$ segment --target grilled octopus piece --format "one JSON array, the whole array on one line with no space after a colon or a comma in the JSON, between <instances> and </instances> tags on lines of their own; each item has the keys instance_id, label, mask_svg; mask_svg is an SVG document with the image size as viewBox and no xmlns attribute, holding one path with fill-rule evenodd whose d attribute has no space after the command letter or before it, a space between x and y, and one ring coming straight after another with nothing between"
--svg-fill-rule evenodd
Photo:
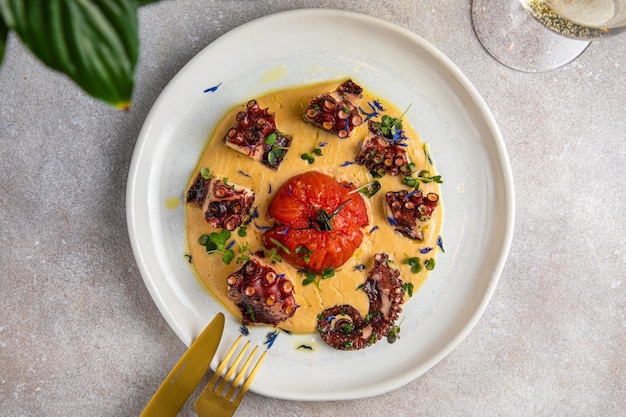
<instances>
[{"instance_id":1,"label":"grilled octopus piece","mask_svg":"<svg viewBox=\"0 0 626 417\"><path fill-rule=\"evenodd\" d=\"M269 113L267 108L265 109L261 108L256 100L252 99L247 102L245 111L238 112L236 116L236 122L228 131L224 139L225 144L235 150L263 163L265 165L273 169L278 169L284 158L291 143L291 138L278 130L275 113Z\"/></svg>"},{"instance_id":2,"label":"grilled octopus piece","mask_svg":"<svg viewBox=\"0 0 626 417\"><path fill-rule=\"evenodd\" d=\"M187 203L202 209L206 220L210 225L216 228L221 228L232 231L241 225L249 214L253 204L255 197L254 193L251 189L230 183L226 184L223 180L213 177L206 179L200 174L199 174L187 192Z\"/></svg>"},{"instance_id":3,"label":"grilled octopus piece","mask_svg":"<svg viewBox=\"0 0 626 417\"><path fill-rule=\"evenodd\" d=\"M419 190L408 192L405 190L395 192L391 191L386 193L385 200L385 207L388 218L396 230L406 237L416 240L424 240L424 235L421 229L431 217L433 212L438 205L439 196L435 193L429 193L425 195Z\"/></svg>"},{"instance_id":4,"label":"grilled octopus piece","mask_svg":"<svg viewBox=\"0 0 626 417\"><path fill-rule=\"evenodd\" d=\"M292 282L273 268L271 264L265 262L257 256L253 256L241 266L242 267L227 278L228 290L228 295L241 311L243 324L248 325L268 324L274 326L294 315L298 307L294 295L294 288Z\"/></svg>"},{"instance_id":5,"label":"grilled octopus piece","mask_svg":"<svg viewBox=\"0 0 626 417\"><path fill-rule=\"evenodd\" d=\"M363 119L358 110L358 103L362 96L362 88L349 79L343 83L334 91L330 93L325 93L313 98L304 113L304 120L309 123L333 134L341 138L346 138L353 135L355 127L359 126L363 123Z\"/></svg>"},{"instance_id":6,"label":"grilled octopus piece","mask_svg":"<svg viewBox=\"0 0 626 417\"><path fill-rule=\"evenodd\" d=\"M399 271L390 267L388 263L388 254L380 253L374 257L374 265L369 272L363 288L369 299L369 311L364 319L357 309L349 305L338 305L325 310L318 316L317 329L325 343L339 350L356 350L368 347L387 335L402 311L402 306L404 299L403 281L399 277Z\"/></svg>"},{"instance_id":7,"label":"grilled octopus piece","mask_svg":"<svg viewBox=\"0 0 626 417\"><path fill-rule=\"evenodd\" d=\"M406 139L402 131L393 135L389 134L386 136L382 134L377 123L371 120L368 122L368 134L364 139L359 153L356 159L357 164L363 165L371 172L381 176L387 173L395 177L401 173L406 175L410 173L409 159L408 154L402 142Z\"/></svg>"}]
</instances>

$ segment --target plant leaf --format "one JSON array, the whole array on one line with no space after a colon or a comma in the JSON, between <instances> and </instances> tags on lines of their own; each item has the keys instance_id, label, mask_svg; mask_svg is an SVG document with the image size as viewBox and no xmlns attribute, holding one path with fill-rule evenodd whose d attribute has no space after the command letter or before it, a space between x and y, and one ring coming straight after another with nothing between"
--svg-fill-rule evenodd
<instances>
[{"instance_id":1,"label":"plant leaf","mask_svg":"<svg viewBox=\"0 0 626 417\"><path fill-rule=\"evenodd\" d=\"M116 107L125 109L129 107L134 83L134 73L137 61L139 47L137 14L138 2L130 0L43 0L35 2L31 0L0 0L0 12L8 28L14 30L26 46L47 66L65 73L90 95Z\"/></svg>"},{"instance_id":2,"label":"plant leaf","mask_svg":"<svg viewBox=\"0 0 626 417\"><path fill-rule=\"evenodd\" d=\"M0 64L2 63L5 51L6 43L8 32L8 28L3 19L1 15L0 16Z\"/></svg>"}]
</instances>

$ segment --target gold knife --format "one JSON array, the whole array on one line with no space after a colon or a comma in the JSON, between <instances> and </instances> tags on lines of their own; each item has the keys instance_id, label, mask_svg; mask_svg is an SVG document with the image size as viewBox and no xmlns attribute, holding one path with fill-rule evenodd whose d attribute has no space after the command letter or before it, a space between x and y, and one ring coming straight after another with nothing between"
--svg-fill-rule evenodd
<instances>
[{"instance_id":1,"label":"gold knife","mask_svg":"<svg viewBox=\"0 0 626 417\"><path fill-rule=\"evenodd\" d=\"M142 413L140 417L171 417L177 414L197 387L206 373L218 347L222 336L225 319L223 313L218 313L191 345L160 386Z\"/></svg>"}]
</instances>

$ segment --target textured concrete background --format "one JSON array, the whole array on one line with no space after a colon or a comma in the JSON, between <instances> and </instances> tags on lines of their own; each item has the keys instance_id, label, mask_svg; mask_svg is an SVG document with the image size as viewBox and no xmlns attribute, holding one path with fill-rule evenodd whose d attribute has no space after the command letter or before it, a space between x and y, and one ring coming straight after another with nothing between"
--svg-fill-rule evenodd
<instances>
[{"instance_id":1,"label":"textured concrete background","mask_svg":"<svg viewBox=\"0 0 626 417\"><path fill-rule=\"evenodd\" d=\"M371 399L325 403L290 402L248 394L237 416L470 416L520 416L539 415L626 416L626 165L626 37L593 43L580 58L565 67L540 74L526 74L507 69L485 53L472 31L469 0L375 1L165 1L140 9L141 52L133 108L127 113L118 112L84 95L68 80L44 67L11 36L0 78L0 416L137 416L186 347L167 326L146 290L131 251L125 221L125 183L134 145L146 114L162 89L184 64L211 41L240 24L271 13L310 6L336 8L363 12L395 23L424 37L451 58L476 86L496 116L509 151L516 187L517 216L511 253L491 303L475 329L459 347L422 377L396 391ZM180 415L195 415L188 405Z\"/></svg>"}]
</instances>

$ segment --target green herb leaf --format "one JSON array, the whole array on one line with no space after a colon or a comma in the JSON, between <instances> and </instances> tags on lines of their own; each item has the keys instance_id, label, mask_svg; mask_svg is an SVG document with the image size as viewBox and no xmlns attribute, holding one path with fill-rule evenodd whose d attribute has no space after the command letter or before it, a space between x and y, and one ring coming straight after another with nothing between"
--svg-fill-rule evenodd
<instances>
[{"instance_id":1,"label":"green herb leaf","mask_svg":"<svg viewBox=\"0 0 626 417\"><path fill-rule=\"evenodd\" d=\"M276 246L282 250L287 254L291 254L290 250L280 242L274 238L270 238L270 241L276 245Z\"/></svg>"},{"instance_id":2,"label":"green herb leaf","mask_svg":"<svg viewBox=\"0 0 626 417\"><path fill-rule=\"evenodd\" d=\"M265 138L264 142L267 144L272 145L276 143L277 137L276 133L274 132L273 132Z\"/></svg>"},{"instance_id":3,"label":"green herb leaf","mask_svg":"<svg viewBox=\"0 0 626 417\"><path fill-rule=\"evenodd\" d=\"M330 267L323 269L321 272L322 279L327 279L332 277L335 275L335 271L333 267Z\"/></svg>"},{"instance_id":4,"label":"green herb leaf","mask_svg":"<svg viewBox=\"0 0 626 417\"><path fill-rule=\"evenodd\" d=\"M306 246L300 246L296 247L295 252L297 254L302 255L303 260L308 263L310 259L309 255L313 254L313 251L308 249Z\"/></svg>"},{"instance_id":5,"label":"green herb leaf","mask_svg":"<svg viewBox=\"0 0 626 417\"><path fill-rule=\"evenodd\" d=\"M222 259L223 262L228 265L231 262L235 255L233 250L232 252L231 248L224 251L224 253Z\"/></svg>"},{"instance_id":6,"label":"green herb leaf","mask_svg":"<svg viewBox=\"0 0 626 417\"><path fill-rule=\"evenodd\" d=\"M210 240L215 243L220 251L224 249L226 245L226 242L230 239L231 235L231 232L227 230L223 229L219 232L214 232L209 235Z\"/></svg>"},{"instance_id":7,"label":"green herb leaf","mask_svg":"<svg viewBox=\"0 0 626 417\"><path fill-rule=\"evenodd\" d=\"M425 261L424 266L429 271L434 269L436 264L436 263L434 258L429 258L429 259Z\"/></svg>"},{"instance_id":8,"label":"green herb leaf","mask_svg":"<svg viewBox=\"0 0 626 417\"><path fill-rule=\"evenodd\" d=\"M401 330L399 325L393 325L389 330L387 334L387 337L388 343L393 343L398 339L400 338L400 330Z\"/></svg>"},{"instance_id":9,"label":"green herb leaf","mask_svg":"<svg viewBox=\"0 0 626 417\"><path fill-rule=\"evenodd\" d=\"M4 56L6 45L6 41L8 34L9 30L7 26L2 18L2 16L0 13L0 64L1 64Z\"/></svg>"},{"instance_id":10,"label":"green herb leaf","mask_svg":"<svg viewBox=\"0 0 626 417\"><path fill-rule=\"evenodd\" d=\"M280 254L278 252L276 247L270 249L270 254L269 258L271 263L273 264L277 262L282 262L282 258Z\"/></svg>"},{"instance_id":11,"label":"green herb leaf","mask_svg":"<svg viewBox=\"0 0 626 417\"><path fill-rule=\"evenodd\" d=\"M238 251L240 255L237 259L236 262L237 264L245 262L249 260L250 256L248 255L249 249L249 242L246 242L245 245L240 246Z\"/></svg>"},{"instance_id":12,"label":"green herb leaf","mask_svg":"<svg viewBox=\"0 0 626 417\"><path fill-rule=\"evenodd\" d=\"M381 188L381 185L379 181L376 180L363 186L358 189L359 193L360 192L367 197L371 197L375 195Z\"/></svg>"},{"instance_id":13,"label":"green herb leaf","mask_svg":"<svg viewBox=\"0 0 626 417\"><path fill-rule=\"evenodd\" d=\"M404 261L404 264L410 265L410 269L413 274L415 274L419 273L422 269L421 261L419 257L410 257Z\"/></svg>"},{"instance_id":14,"label":"green herb leaf","mask_svg":"<svg viewBox=\"0 0 626 417\"><path fill-rule=\"evenodd\" d=\"M32 51L44 64L67 75L88 94L120 109L129 109L134 83L134 73L138 57L139 40L138 35L137 2L122 0L99 1L95 0L57 0L41 1L34 4L29 0L14 0L12 1L0 1L0 12L7 27L15 31L26 47Z\"/></svg>"},{"instance_id":15,"label":"green herb leaf","mask_svg":"<svg viewBox=\"0 0 626 417\"><path fill-rule=\"evenodd\" d=\"M211 178L210 175L210 169L204 167L200 169L200 174L203 179L208 180Z\"/></svg>"},{"instance_id":16,"label":"green herb leaf","mask_svg":"<svg viewBox=\"0 0 626 417\"><path fill-rule=\"evenodd\" d=\"M303 280L302 285L305 286L310 284L314 282L316 278L316 274L313 271L307 270L303 272L305 273L305 279Z\"/></svg>"},{"instance_id":17,"label":"green herb leaf","mask_svg":"<svg viewBox=\"0 0 626 417\"><path fill-rule=\"evenodd\" d=\"M413 283L403 283L402 287L404 291L408 294L409 297L412 297L413 295L414 286Z\"/></svg>"}]
</instances>

